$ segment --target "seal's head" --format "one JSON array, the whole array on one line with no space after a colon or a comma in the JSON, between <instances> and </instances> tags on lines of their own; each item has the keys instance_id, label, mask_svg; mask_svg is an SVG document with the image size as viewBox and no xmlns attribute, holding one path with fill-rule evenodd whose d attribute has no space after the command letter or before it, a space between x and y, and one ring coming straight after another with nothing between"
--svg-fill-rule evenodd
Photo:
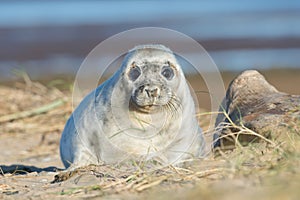
<instances>
[{"instance_id":1,"label":"seal's head","mask_svg":"<svg viewBox=\"0 0 300 200\"><path fill-rule=\"evenodd\" d=\"M145 45L141 46L138 46L129 52L125 60L127 61L124 66L125 70L124 77L129 84L131 93L130 102L131 109L134 109L140 112L146 112L146 113L158 111L162 109L166 109L172 111L176 111L181 106L180 102L181 102L175 92L178 86L179 80L183 74L179 65L173 53L167 48L161 45Z\"/></svg>"}]
</instances>

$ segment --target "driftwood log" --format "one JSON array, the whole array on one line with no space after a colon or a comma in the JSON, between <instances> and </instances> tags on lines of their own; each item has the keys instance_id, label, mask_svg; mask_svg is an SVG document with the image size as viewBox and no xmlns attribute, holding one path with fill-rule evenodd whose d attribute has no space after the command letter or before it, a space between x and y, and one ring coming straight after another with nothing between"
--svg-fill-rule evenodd
<instances>
[{"instance_id":1,"label":"driftwood log","mask_svg":"<svg viewBox=\"0 0 300 200\"><path fill-rule=\"evenodd\" d=\"M215 125L217 133L214 136L214 147L221 147L221 149L231 149L235 147L237 142L242 145L246 145L250 143L264 139L271 141L276 141L282 144L293 139L296 136L300 134L300 95L290 95L279 91L267 82L265 78L258 72L254 70L250 70L244 72L234 79L230 84L225 97L220 108L220 114L218 114Z\"/></svg>"}]
</instances>

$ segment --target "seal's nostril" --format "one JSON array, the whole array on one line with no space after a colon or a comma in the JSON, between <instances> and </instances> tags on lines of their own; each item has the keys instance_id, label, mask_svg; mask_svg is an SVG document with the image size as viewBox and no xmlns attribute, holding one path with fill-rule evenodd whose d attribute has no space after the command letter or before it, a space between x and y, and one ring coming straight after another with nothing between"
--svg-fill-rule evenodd
<instances>
[{"instance_id":1,"label":"seal's nostril","mask_svg":"<svg viewBox=\"0 0 300 200\"><path fill-rule=\"evenodd\" d=\"M142 93L145 87L146 86L140 86L139 89L140 92Z\"/></svg>"},{"instance_id":2,"label":"seal's nostril","mask_svg":"<svg viewBox=\"0 0 300 200\"><path fill-rule=\"evenodd\" d=\"M152 92L148 89L145 89L145 91L148 97L152 96L151 93Z\"/></svg>"}]
</instances>

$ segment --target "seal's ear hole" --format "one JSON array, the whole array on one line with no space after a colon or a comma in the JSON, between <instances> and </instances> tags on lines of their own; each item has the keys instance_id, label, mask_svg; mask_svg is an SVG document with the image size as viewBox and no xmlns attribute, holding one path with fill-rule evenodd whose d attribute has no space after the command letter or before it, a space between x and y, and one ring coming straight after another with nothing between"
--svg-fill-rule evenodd
<instances>
[{"instance_id":1,"label":"seal's ear hole","mask_svg":"<svg viewBox=\"0 0 300 200\"><path fill-rule=\"evenodd\" d=\"M174 76L174 70L169 65L167 66L163 66L161 73L167 80L171 80Z\"/></svg>"},{"instance_id":2,"label":"seal's ear hole","mask_svg":"<svg viewBox=\"0 0 300 200\"><path fill-rule=\"evenodd\" d=\"M141 75L141 71L140 67L139 67L134 63L132 63L131 67L128 73L129 79L133 81L137 80L140 75Z\"/></svg>"}]
</instances>

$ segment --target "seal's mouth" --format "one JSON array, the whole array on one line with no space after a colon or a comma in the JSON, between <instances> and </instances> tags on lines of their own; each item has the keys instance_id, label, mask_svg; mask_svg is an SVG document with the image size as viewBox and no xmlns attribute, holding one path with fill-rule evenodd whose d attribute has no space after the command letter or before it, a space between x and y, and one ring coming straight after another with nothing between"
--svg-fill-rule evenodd
<instances>
[{"instance_id":1,"label":"seal's mouth","mask_svg":"<svg viewBox=\"0 0 300 200\"><path fill-rule=\"evenodd\" d=\"M172 116L176 116L181 112L182 106L181 101L174 95L173 95L169 98L168 102L167 100L164 104L158 104L157 102L153 101L149 102L146 104L141 105L137 103L135 97L132 96L129 103L129 110L132 111L149 114L153 113L162 112L168 113Z\"/></svg>"},{"instance_id":2,"label":"seal's mouth","mask_svg":"<svg viewBox=\"0 0 300 200\"><path fill-rule=\"evenodd\" d=\"M152 102L148 102L147 104L143 105L139 105L134 99L134 97L131 97L129 104L129 109L132 110L144 113L151 113L159 111L163 105L161 105L155 104L155 103L154 99Z\"/></svg>"}]
</instances>

